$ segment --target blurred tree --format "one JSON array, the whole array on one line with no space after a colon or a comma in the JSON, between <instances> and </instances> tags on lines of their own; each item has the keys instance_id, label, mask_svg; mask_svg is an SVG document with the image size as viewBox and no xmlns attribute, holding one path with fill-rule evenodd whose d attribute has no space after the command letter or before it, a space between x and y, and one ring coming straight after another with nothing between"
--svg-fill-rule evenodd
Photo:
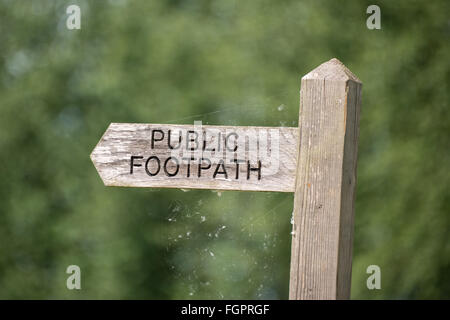
<instances>
[{"instance_id":1,"label":"blurred tree","mask_svg":"<svg viewBox=\"0 0 450 320\"><path fill-rule=\"evenodd\" d=\"M366 9L370 1L172 1L4 1L0 1L0 151L0 298L287 298L288 290L292 196L287 194L104 188L88 156L110 122L192 123L196 119L208 124L297 126L299 78L333 56L341 60L364 81L360 142L352 298L450 298L450 241L449 191L449 87L450 79L448 1L380 1L382 30L366 29ZM65 268L73 263L82 267L81 291L67 290ZM82 13L81 30L66 30L66 7L70 4L79 4ZM372 264L381 266L382 290L368 291L366 268Z\"/></svg>"}]
</instances>

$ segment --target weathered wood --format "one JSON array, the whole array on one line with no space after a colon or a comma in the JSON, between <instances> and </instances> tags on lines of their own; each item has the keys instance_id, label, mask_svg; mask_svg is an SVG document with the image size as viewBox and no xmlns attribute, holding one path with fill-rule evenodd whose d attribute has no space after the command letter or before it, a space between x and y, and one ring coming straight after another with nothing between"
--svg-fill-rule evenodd
<instances>
[{"instance_id":1,"label":"weathered wood","mask_svg":"<svg viewBox=\"0 0 450 320\"><path fill-rule=\"evenodd\" d=\"M362 84L358 78L354 75L337 59L332 59L312 71L302 78L301 84L299 125L300 129L299 154L297 168L297 177L294 204L294 219L291 254L290 289L290 299L345 299L350 297L354 204L356 176L357 147Z\"/></svg>"},{"instance_id":2,"label":"weathered wood","mask_svg":"<svg viewBox=\"0 0 450 320\"><path fill-rule=\"evenodd\" d=\"M294 203L290 284L290 299L345 299L350 297L353 229L358 134L362 83L338 59L332 59L318 67L302 78L300 101L299 128L210 126L112 123L92 153L91 158L105 185L112 186L211 189L226 190L295 192Z\"/></svg>"},{"instance_id":3,"label":"weathered wood","mask_svg":"<svg viewBox=\"0 0 450 320\"><path fill-rule=\"evenodd\" d=\"M105 185L110 186L207 189L294 192L298 138L298 128L272 127L248 127L214 126L112 123L92 153L91 158Z\"/></svg>"}]
</instances>

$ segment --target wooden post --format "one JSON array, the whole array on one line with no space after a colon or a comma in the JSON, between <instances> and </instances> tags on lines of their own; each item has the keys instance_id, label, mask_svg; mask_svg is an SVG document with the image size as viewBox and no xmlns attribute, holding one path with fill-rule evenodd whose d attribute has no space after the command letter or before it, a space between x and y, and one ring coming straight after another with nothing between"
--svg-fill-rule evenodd
<instances>
[{"instance_id":1,"label":"wooden post","mask_svg":"<svg viewBox=\"0 0 450 320\"><path fill-rule=\"evenodd\" d=\"M300 132L295 195L290 278L290 299L346 299L350 298L354 205L356 179L357 147L362 84L359 79L337 59L331 59L304 76L301 81L299 127Z\"/></svg>"}]
</instances>

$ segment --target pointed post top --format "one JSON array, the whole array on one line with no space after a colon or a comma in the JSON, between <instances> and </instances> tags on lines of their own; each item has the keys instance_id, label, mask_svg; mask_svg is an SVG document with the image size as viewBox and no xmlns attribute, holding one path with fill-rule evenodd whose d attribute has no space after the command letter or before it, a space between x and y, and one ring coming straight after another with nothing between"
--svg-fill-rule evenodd
<instances>
[{"instance_id":1,"label":"pointed post top","mask_svg":"<svg viewBox=\"0 0 450 320\"><path fill-rule=\"evenodd\" d=\"M316 68L304 76L302 79L312 79L335 80L346 81L350 80L359 83L361 83L360 79L349 70L342 62L335 58L332 59L320 65Z\"/></svg>"}]
</instances>

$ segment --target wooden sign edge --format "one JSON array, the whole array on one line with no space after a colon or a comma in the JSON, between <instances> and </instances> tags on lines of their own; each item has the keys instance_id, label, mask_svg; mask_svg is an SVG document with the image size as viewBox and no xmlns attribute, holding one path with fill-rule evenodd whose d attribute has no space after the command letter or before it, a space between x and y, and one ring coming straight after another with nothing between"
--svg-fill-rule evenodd
<instances>
[{"instance_id":1,"label":"wooden sign edge","mask_svg":"<svg viewBox=\"0 0 450 320\"><path fill-rule=\"evenodd\" d=\"M103 183L107 187L137 188L149 188L157 190L160 189L179 189L183 190L187 189L192 190L197 190L226 191L255 192L270 192L295 193L295 182L292 188L280 190L280 188L269 189L271 188L262 190L258 189L223 188L198 187L186 186L181 187L179 186L165 186L161 185L153 187L154 186L135 186L117 183L105 182L97 167L93 157L95 151L104 139L104 138L112 126L117 125L140 125L163 126L175 126L194 127L194 124L184 124L156 123L138 122L134 123L128 122L111 122L107 127L93 149L90 154L90 159ZM241 128L270 129L281 129L291 131L297 137L297 142L295 145L297 157L295 163L298 161L298 149L299 145L298 140L300 136L300 127L288 127L266 126L242 126L220 125L209 125L202 125L202 128L233 128L237 127Z\"/></svg>"}]
</instances>

